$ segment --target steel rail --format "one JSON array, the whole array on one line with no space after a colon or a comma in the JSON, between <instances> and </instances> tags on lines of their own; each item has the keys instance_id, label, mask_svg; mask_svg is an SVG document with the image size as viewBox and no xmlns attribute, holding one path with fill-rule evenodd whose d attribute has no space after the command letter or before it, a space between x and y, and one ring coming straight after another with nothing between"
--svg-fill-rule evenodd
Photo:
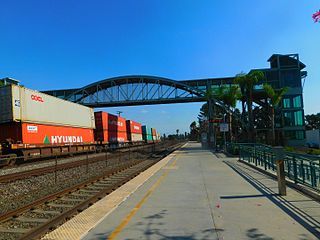
<instances>
[{"instance_id":1,"label":"steel rail","mask_svg":"<svg viewBox=\"0 0 320 240\"><path fill-rule=\"evenodd\" d=\"M56 200L63 196L70 195L78 190L83 189L87 187L94 186L94 184L100 181L105 181L106 179L112 182L112 185L108 186L94 195L62 213L61 215L54 217L41 225L34 228L22 236L22 239L32 239L38 237L64 221L69 217L89 206L107 194L111 192L143 171L163 158L164 156L169 154L181 146L183 144L179 143L169 147L163 146L165 149L153 155L155 159L153 160L127 160L127 162L117 166L113 166L112 169L109 169L100 175L58 192L44 197L13 211L0 215L0 222L4 223L13 217L17 217L29 211L31 212L37 207L39 207L45 203ZM115 175L114 179L111 178ZM133 169L137 167L139 169Z\"/></svg>"}]
</instances>

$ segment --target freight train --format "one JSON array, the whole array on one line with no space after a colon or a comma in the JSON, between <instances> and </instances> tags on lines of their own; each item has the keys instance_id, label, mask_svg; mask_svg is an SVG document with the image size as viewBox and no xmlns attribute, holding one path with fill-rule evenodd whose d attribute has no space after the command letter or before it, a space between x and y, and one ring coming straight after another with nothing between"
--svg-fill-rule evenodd
<instances>
[{"instance_id":1,"label":"freight train","mask_svg":"<svg viewBox=\"0 0 320 240\"><path fill-rule=\"evenodd\" d=\"M156 129L141 125L140 123L130 120L105 112L94 112L92 108L87 107L20 86L12 84L0 87L0 132L1 152L0 156L11 154L22 157L31 156L58 155L58 154L94 151L112 146L121 146L131 144L140 144L160 141L160 136Z\"/></svg>"}]
</instances>

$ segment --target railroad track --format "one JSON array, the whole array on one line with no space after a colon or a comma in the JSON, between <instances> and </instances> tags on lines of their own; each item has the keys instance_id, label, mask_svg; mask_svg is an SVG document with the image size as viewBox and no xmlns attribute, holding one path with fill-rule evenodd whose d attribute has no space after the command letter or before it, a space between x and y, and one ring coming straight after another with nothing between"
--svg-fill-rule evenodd
<instances>
[{"instance_id":1,"label":"railroad track","mask_svg":"<svg viewBox=\"0 0 320 240\"><path fill-rule=\"evenodd\" d=\"M102 149L94 151L86 151L70 153L62 153L55 155L46 155L34 156L30 156L25 159L22 157L18 157L14 154L2 155L0 155L0 170L2 169L9 170L7 169L12 169L20 167L26 167L30 165L32 165L36 163L48 163L53 162L55 158L62 159L60 158L66 159L70 159L79 157L87 155L93 155L103 152L101 151L106 152L106 151L112 153L116 152L120 152L137 151L137 150L146 148L151 147L154 145L160 145L164 144L164 142L161 142L157 143L149 143L133 145L106 149ZM4 163L7 159L7 161L12 161L10 160L15 159L13 164L6 164Z\"/></svg>"},{"instance_id":2,"label":"railroad track","mask_svg":"<svg viewBox=\"0 0 320 240\"><path fill-rule=\"evenodd\" d=\"M0 216L0 240L4 239L8 240L15 239L32 239L37 238L54 228L79 212L90 206L95 202L133 178L141 172L148 168L163 158L163 157L181 146L181 144L178 144L153 155L150 159L144 160L132 160L117 166L114 166L102 175L81 183L75 186L66 189L57 193L44 197L13 211L4 214Z\"/></svg>"},{"instance_id":3,"label":"railroad track","mask_svg":"<svg viewBox=\"0 0 320 240\"><path fill-rule=\"evenodd\" d=\"M60 159L56 159L56 162L51 160L51 165L43 167L35 168L30 170L20 171L4 175L0 175L0 183L2 183L19 180L25 178L51 173L53 172L77 167L102 161L112 161L112 159L121 158L121 155L137 153L138 150L148 147L152 146L144 145L142 146L134 146L133 148L123 147L125 148L120 148L111 152L107 152L94 154L87 154L85 159L81 159L68 162L64 163L59 162ZM39 162L40 165L44 162ZM32 165L29 162L28 165Z\"/></svg>"}]
</instances>

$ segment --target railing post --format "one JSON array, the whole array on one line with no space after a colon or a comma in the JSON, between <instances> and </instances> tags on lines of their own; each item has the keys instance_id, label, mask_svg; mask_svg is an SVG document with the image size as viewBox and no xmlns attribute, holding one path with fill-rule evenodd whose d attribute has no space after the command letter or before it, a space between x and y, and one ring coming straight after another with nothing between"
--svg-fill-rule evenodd
<instances>
[{"instance_id":1,"label":"railing post","mask_svg":"<svg viewBox=\"0 0 320 240\"><path fill-rule=\"evenodd\" d=\"M316 174L315 167L313 162L310 162L310 166L311 178L311 183L312 187L316 187L317 183L316 182Z\"/></svg>"},{"instance_id":2,"label":"railing post","mask_svg":"<svg viewBox=\"0 0 320 240\"><path fill-rule=\"evenodd\" d=\"M257 156L256 147L254 144L253 153L253 158L255 159L253 159L255 163L255 166L257 166Z\"/></svg>"},{"instance_id":3,"label":"railing post","mask_svg":"<svg viewBox=\"0 0 320 240\"><path fill-rule=\"evenodd\" d=\"M267 161L266 154L266 150L264 149L263 153L263 157L264 169L267 170Z\"/></svg>"},{"instance_id":4,"label":"railing post","mask_svg":"<svg viewBox=\"0 0 320 240\"><path fill-rule=\"evenodd\" d=\"M297 185L298 181L298 177L297 166L296 159L293 155L293 160L292 158L293 162L293 169L294 181Z\"/></svg>"},{"instance_id":5,"label":"railing post","mask_svg":"<svg viewBox=\"0 0 320 240\"><path fill-rule=\"evenodd\" d=\"M284 162L284 158L285 156L283 148L283 147L278 146L280 147L274 147L273 150L275 154L275 158L277 167L277 172L278 186L278 190L280 195L285 196L286 194L286 183L285 179Z\"/></svg>"},{"instance_id":6,"label":"railing post","mask_svg":"<svg viewBox=\"0 0 320 240\"><path fill-rule=\"evenodd\" d=\"M302 182L305 183L305 174L303 160L300 160L300 173L302 176Z\"/></svg>"}]
</instances>

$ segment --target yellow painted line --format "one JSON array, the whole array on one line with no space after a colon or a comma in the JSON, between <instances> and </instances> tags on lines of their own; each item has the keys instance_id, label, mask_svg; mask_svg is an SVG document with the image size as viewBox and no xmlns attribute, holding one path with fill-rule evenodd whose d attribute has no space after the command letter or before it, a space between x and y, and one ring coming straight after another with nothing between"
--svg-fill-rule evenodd
<instances>
[{"instance_id":1,"label":"yellow painted line","mask_svg":"<svg viewBox=\"0 0 320 240\"><path fill-rule=\"evenodd\" d=\"M114 240L121 232L130 221L132 218L142 206L145 202L150 196L154 191L160 184L168 174L169 173L169 169L167 169L159 178L150 188L144 196L140 201L131 211L122 221L109 236L107 239L112 240ZM170 167L174 167L175 166L177 162L178 156L177 156L170 166Z\"/></svg>"}]
</instances>

